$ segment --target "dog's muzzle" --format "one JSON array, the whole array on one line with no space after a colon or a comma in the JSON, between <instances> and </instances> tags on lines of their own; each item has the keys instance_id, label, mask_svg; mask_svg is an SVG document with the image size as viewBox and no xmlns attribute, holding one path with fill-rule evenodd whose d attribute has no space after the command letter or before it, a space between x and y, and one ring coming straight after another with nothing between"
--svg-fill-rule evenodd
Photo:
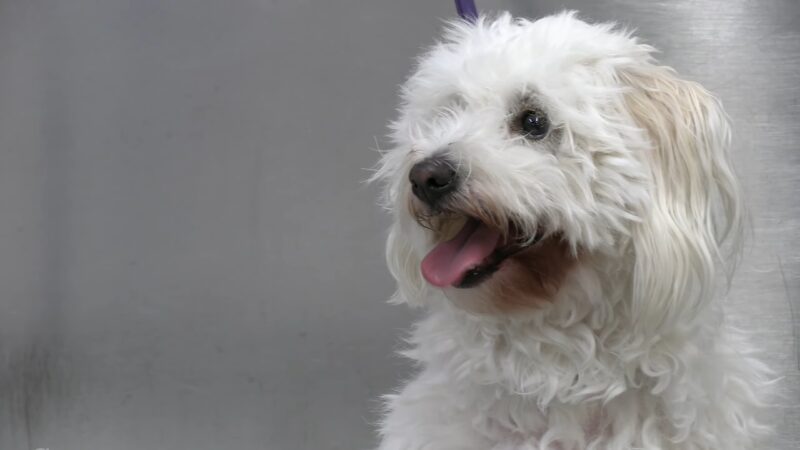
<instances>
[{"instance_id":1,"label":"dog's muzzle","mask_svg":"<svg viewBox=\"0 0 800 450\"><path fill-rule=\"evenodd\" d=\"M439 202L458 188L458 175L454 164L444 156L440 155L427 158L415 164L411 169L409 173L409 180L412 186L412 191L415 196L433 209Z\"/></svg>"}]
</instances>

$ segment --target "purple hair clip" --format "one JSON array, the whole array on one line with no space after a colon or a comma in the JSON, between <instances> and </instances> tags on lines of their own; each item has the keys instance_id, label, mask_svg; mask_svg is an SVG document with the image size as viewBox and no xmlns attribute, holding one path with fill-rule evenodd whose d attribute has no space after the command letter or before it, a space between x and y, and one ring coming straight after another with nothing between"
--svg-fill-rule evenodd
<instances>
[{"instance_id":1,"label":"purple hair clip","mask_svg":"<svg viewBox=\"0 0 800 450\"><path fill-rule=\"evenodd\" d=\"M456 8L459 16L463 19L470 22L474 22L477 20L478 14L476 6L474 0L455 0Z\"/></svg>"}]
</instances>

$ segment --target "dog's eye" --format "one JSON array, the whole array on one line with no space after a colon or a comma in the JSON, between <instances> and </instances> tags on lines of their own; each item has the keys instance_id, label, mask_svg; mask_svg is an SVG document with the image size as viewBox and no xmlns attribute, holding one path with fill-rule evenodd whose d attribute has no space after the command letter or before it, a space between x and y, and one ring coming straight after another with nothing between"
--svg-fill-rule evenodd
<instances>
[{"instance_id":1,"label":"dog's eye","mask_svg":"<svg viewBox=\"0 0 800 450\"><path fill-rule=\"evenodd\" d=\"M536 140L544 138L547 134L549 130L549 121L547 117L543 112L536 110L526 110L520 115L519 122L519 126L522 133L525 137Z\"/></svg>"}]
</instances>

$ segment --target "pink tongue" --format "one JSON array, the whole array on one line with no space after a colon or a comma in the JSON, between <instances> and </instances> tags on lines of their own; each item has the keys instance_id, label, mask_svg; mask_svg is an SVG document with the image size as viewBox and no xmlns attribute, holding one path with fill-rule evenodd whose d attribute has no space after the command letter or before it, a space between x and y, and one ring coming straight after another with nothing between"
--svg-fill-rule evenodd
<instances>
[{"instance_id":1,"label":"pink tongue","mask_svg":"<svg viewBox=\"0 0 800 450\"><path fill-rule=\"evenodd\" d=\"M477 266L493 252L497 246L501 235L477 220L470 219L456 236L448 241L440 243L424 258L421 264L421 270L424 277L430 284L439 287L455 285L465 276L466 272Z\"/></svg>"}]
</instances>

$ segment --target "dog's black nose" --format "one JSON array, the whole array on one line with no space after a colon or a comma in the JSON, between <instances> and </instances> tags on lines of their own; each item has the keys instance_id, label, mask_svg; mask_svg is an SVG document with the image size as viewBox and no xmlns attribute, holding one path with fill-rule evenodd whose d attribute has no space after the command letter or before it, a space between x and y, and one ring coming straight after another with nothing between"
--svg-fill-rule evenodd
<instances>
[{"instance_id":1,"label":"dog's black nose","mask_svg":"<svg viewBox=\"0 0 800 450\"><path fill-rule=\"evenodd\" d=\"M440 156L434 156L426 159L415 164L411 169L409 175L409 179L412 185L412 191L415 196L432 207L443 197L455 190L457 186L457 173L452 163L444 157Z\"/></svg>"}]
</instances>

